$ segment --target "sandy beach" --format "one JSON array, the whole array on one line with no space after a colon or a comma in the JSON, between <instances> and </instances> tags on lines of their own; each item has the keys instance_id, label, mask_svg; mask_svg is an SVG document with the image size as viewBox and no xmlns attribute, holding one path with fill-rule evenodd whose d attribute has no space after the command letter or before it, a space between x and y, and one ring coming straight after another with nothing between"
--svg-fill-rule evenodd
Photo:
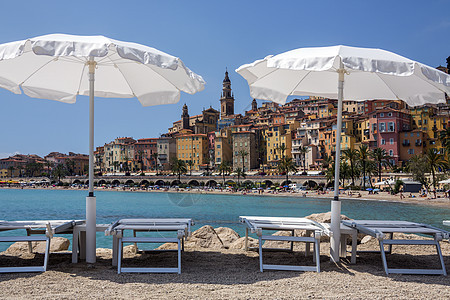
<instances>
[{"instance_id":1,"label":"sandy beach","mask_svg":"<svg viewBox=\"0 0 450 300\"><path fill-rule=\"evenodd\" d=\"M336 299L382 299L386 298L407 299L422 299L427 298L450 299L450 276L416 275L386 275L383 268L380 253L362 253L358 255L356 264L350 264L349 257L336 264L330 261L328 242L321 242L321 273L313 272L259 271L259 257L257 252L240 249L208 248L193 246L187 247L182 256L182 274L117 274L117 269L111 266L111 249L97 249L97 264L89 265L84 262L72 264L70 253L51 253L48 270L46 273L0 274L0 299L73 299L77 298L146 299L297 299L305 298ZM393 254L387 256L390 267L439 268L435 247L429 246L394 246ZM136 254L129 250L125 255L124 265L133 266L176 266L176 253L152 253ZM403 198L385 193L373 195L365 191L358 197L341 194L342 198L365 200L390 201L445 207L450 207L450 200L443 198L432 199L418 198ZM297 245L294 253L265 253L264 258L266 263L281 264L313 264L311 257L305 257L303 253L304 245ZM43 261L43 254L29 254L25 252L7 254L4 252L0 254L0 266L39 264ZM450 243L446 240L441 242L442 251L447 271L450 271ZM374 238L367 242L359 245L357 250L378 250L378 243ZM167 192L212 193L241 194L223 191L199 190L184 191L172 189ZM286 193L281 192L274 194L264 193L264 196L303 196L303 193ZM313 192L307 192L306 197L331 198L332 193L318 195ZM166 192L162 190L148 192ZM248 195L259 195L249 192Z\"/></svg>"},{"instance_id":2,"label":"sandy beach","mask_svg":"<svg viewBox=\"0 0 450 300\"><path fill-rule=\"evenodd\" d=\"M365 253L358 256L356 265L351 265L347 259L338 264L331 263L328 254L329 243L321 243L321 272L301 272L271 271L259 272L258 254L252 251L220 249L188 248L182 255L182 274L118 274L115 268L111 266L111 250L98 249L98 262L93 266L89 266L84 263L70 264L70 254L51 254L48 272L33 274L0 274L1 299L76 299L84 298L107 299L283 299L317 298L324 299L382 299L386 298L405 299L450 299L450 277L423 275L386 275L382 267L380 255L375 253ZM437 257L433 248L428 246L417 247L405 246L397 246L388 258L390 266L409 266L429 268L437 266ZM155 265L176 263L175 253L141 254L128 253L123 263L130 266L136 264ZM302 251L296 254L288 253L273 253L265 254L266 261L273 263L312 263L311 257L304 257ZM447 270L450 270L450 244L446 241L441 243ZM361 249L377 249L377 240L373 240L358 247ZM14 257L2 257L3 260L18 259ZM42 260L42 255L37 255L37 259ZM28 254L30 259L36 256Z\"/></svg>"}]
</instances>

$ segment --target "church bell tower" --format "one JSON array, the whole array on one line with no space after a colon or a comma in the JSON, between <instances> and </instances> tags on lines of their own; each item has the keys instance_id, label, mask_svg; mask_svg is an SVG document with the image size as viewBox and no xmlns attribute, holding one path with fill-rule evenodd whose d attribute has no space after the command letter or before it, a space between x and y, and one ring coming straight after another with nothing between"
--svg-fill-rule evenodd
<instances>
[{"instance_id":1,"label":"church bell tower","mask_svg":"<svg viewBox=\"0 0 450 300\"><path fill-rule=\"evenodd\" d=\"M227 70L226 69L225 76L225 77L223 81L223 85L222 94L220 99L221 105L221 118L226 117L232 115L234 115L234 97L231 90L231 82L229 78Z\"/></svg>"}]
</instances>

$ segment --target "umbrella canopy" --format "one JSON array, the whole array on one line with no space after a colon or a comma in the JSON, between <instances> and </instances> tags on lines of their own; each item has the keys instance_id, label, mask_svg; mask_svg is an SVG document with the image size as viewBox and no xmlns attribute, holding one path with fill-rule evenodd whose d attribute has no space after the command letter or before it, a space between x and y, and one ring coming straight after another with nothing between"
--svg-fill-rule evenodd
<instances>
[{"instance_id":1,"label":"umbrella canopy","mask_svg":"<svg viewBox=\"0 0 450 300\"><path fill-rule=\"evenodd\" d=\"M96 202L93 191L94 165L94 97L137 98L143 106L174 103L179 101L181 91L192 94L202 90L205 83L201 76L195 74L178 58L155 49L134 43L118 41L102 36L78 36L59 34L52 34L0 45L0 86L17 94L23 92L30 97L55 100L67 103L74 103L78 95L90 96L89 145L89 195L86 200L86 262L95 263L96 233Z\"/></svg>"},{"instance_id":2,"label":"umbrella canopy","mask_svg":"<svg viewBox=\"0 0 450 300\"><path fill-rule=\"evenodd\" d=\"M339 46L332 47L302 48L290 51L274 56L268 56L263 59L239 67L236 71L247 80L250 88L250 93L253 98L273 101L282 104L286 102L288 96L294 95L303 96L319 96L338 99L337 132L336 140L341 141L342 119L342 100L348 100L361 101L375 99L400 99L412 106L419 105L430 102L445 102L445 93L450 94L450 76L436 69L385 50ZM335 179L334 198L331 205L331 230L333 234L331 241L331 256L333 261L339 262L340 220L341 204L339 200L339 168L335 168ZM340 143L336 143L336 165L340 165Z\"/></svg>"},{"instance_id":3,"label":"umbrella canopy","mask_svg":"<svg viewBox=\"0 0 450 300\"><path fill-rule=\"evenodd\" d=\"M77 95L90 96L89 75L89 65L93 65L95 69L95 86L94 97L129 98L137 97L143 106L174 103L178 102L181 91L191 94L200 91L204 88L204 80L186 67L180 59L153 48L133 43L119 41L101 36L79 36L60 34L52 34L0 45L0 87L7 89L18 94L22 91L30 97L55 100L74 104Z\"/></svg>"}]
</instances>

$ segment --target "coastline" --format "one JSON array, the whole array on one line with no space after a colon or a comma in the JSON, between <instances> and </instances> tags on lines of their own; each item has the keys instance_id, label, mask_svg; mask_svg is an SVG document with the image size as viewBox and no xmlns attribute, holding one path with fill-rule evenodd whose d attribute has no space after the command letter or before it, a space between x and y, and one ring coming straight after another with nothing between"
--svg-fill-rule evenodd
<instances>
[{"instance_id":1,"label":"coastline","mask_svg":"<svg viewBox=\"0 0 450 300\"><path fill-rule=\"evenodd\" d=\"M241 192L234 192L227 190L219 190L208 188L194 188L190 189L172 188L150 189L143 190L136 188L95 188L94 191L121 192L140 192L144 193L148 192L159 193L190 193L223 195L223 194L239 196L240 195L253 196L288 197L301 197L323 199L333 199L334 195L332 191L324 194L319 194L315 191L295 192L279 192L269 193L265 192L261 194L250 190L245 193ZM371 194L367 191L359 191L361 197L353 196L349 196L345 192L340 194L340 200L347 200L375 201L384 202L390 202L410 204L429 206L446 208L450 208L450 198L445 198L444 193L437 193L437 198L433 199L428 197L419 197L417 193L412 199L406 196L402 198L398 195L392 195L387 192L380 192L377 194ZM87 191L87 188L58 187L54 187L0 187L0 190L3 189L56 190L83 190Z\"/></svg>"}]
</instances>

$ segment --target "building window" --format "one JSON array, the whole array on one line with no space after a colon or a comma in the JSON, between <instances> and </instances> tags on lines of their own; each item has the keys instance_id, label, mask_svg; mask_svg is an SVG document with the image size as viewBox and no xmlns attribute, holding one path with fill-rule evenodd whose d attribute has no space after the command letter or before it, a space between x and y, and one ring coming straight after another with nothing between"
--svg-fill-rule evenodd
<instances>
[{"instance_id":1,"label":"building window","mask_svg":"<svg viewBox=\"0 0 450 300\"><path fill-rule=\"evenodd\" d=\"M384 117L384 113L380 113L380 117Z\"/></svg>"},{"instance_id":2,"label":"building window","mask_svg":"<svg viewBox=\"0 0 450 300\"><path fill-rule=\"evenodd\" d=\"M381 139L381 145L385 145L386 143L385 144L385 139Z\"/></svg>"},{"instance_id":3,"label":"building window","mask_svg":"<svg viewBox=\"0 0 450 300\"><path fill-rule=\"evenodd\" d=\"M395 123L393 122L388 122L388 131L390 132L394 132L395 130Z\"/></svg>"},{"instance_id":4,"label":"building window","mask_svg":"<svg viewBox=\"0 0 450 300\"><path fill-rule=\"evenodd\" d=\"M385 132L386 128L386 123L382 122L379 124L380 133L381 132Z\"/></svg>"},{"instance_id":5,"label":"building window","mask_svg":"<svg viewBox=\"0 0 450 300\"><path fill-rule=\"evenodd\" d=\"M408 149L408 154L414 154L414 149Z\"/></svg>"},{"instance_id":6,"label":"building window","mask_svg":"<svg viewBox=\"0 0 450 300\"><path fill-rule=\"evenodd\" d=\"M390 138L389 142L392 146L394 143L394 139L392 138Z\"/></svg>"},{"instance_id":7,"label":"building window","mask_svg":"<svg viewBox=\"0 0 450 300\"><path fill-rule=\"evenodd\" d=\"M391 156L392 157L394 153L393 150L389 150L389 156Z\"/></svg>"}]
</instances>

